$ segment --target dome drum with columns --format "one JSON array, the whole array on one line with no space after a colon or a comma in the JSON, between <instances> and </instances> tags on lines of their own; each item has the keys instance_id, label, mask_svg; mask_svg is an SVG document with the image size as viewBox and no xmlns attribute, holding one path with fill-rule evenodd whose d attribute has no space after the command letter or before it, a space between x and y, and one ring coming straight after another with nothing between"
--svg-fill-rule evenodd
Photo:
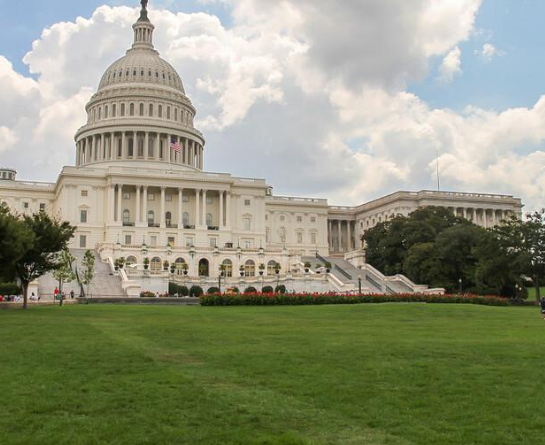
<instances>
[{"instance_id":1,"label":"dome drum with columns","mask_svg":"<svg viewBox=\"0 0 545 445\"><path fill-rule=\"evenodd\" d=\"M97 92L86 106L88 118L87 125L78 130L76 137L76 165L80 167L92 164L133 161L155 162L193 169L202 170L205 140L200 132L194 128L194 119L196 111L185 92L181 78L173 67L161 58L153 46L153 36L154 26L147 17L147 10L144 8L138 21L133 25L134 33L134 44L125 56L113 63L106 71L102 78ZM179 150L171 150L171 144L179 145Z\"/></svg>"}]
</instances>

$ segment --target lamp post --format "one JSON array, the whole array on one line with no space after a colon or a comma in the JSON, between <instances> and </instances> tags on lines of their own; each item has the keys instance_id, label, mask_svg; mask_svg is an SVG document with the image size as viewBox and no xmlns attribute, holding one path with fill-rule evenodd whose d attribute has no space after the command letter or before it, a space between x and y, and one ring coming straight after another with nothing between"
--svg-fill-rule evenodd
<instances>
[{"instance_id":1,"label":"lamp post","mask_svg":"<svg viewBox=\"0 0 545 445\"><path fill-rule=\"evenodd\" d=\"M362 293L362 277L360 276L358 276L358 283L359 295L363 294Z\"/></svg>"},{"instance_id":2,"label":"lamp post","mask_svg":"<svg viewBox=\"0 0 545 445\"><path fill-rule=\"evenodd\" d=\"M459 294L462 295L463 291L463 282L462 278L459 278L458 283L459 281Z\"/></svg>"},{"instance_id":3,"label":"lamp post","mask_svg":"<svg viewBox=\"0 0 545 445\"><path fill-rule=\"evenodd\" d=\"M194 264L194 258L196 253L195 246L193 245L191 245L189 250L189 254L191 259L191 265L193 268Z\"/></svg>"}]
</instances>

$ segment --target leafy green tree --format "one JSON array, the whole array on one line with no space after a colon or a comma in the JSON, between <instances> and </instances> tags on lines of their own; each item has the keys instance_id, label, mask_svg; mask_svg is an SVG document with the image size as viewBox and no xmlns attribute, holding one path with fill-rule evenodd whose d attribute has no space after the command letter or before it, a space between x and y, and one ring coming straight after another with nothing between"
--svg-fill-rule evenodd
<instances>
[{"instance_id":1,"label":"leafy green tree","mask_svg":"<svg viewBox=\"0 0 545 445\"><path fill-rule=\"evenodd\" d=\"M66 283L70 283L76 279L76 275L73 269L73 264L76 259L69 251L68 249L64 249L60 254L58 259L57 266L53 273L53 275L59 283L59 290L62 294L63 284Z\"/></svg>"},{"instance_id":2,"label":"leafy green tree","mask_svg":"<svg viewBox=\"0 0 545 445\"><path fill-rule=\"evenodd\" d=\"M90 250L86 250L82 263L83 270L82 283L86 285L86 291L87 297L89 294L89 289L95 275L95 256Z\"/></svg>"},{"instance_id":3,"label":"leafy green tree","mask_svg":"<svg viewBox=\"0 0 545 445\"><path fill-rule=\"evenodd\" d=\"M0 279L10 280L15 278L15 265L23 256L26 251L31 247L34 242L35 235L29 228L21 224L19 218L10 213L8 208L0 206L0 266Z\"/></svg>"},{"instance_id":4,"label":"leafy green tree","mask_svg":"<svg viewBox=\"0 0 545 445\"><path fill-rule=\"evenodd\" d=\"M25 233L28 233L33 242L25 244L24 252L13 263L10 268L9 273L18 279L22 286L24 299L23 308L28 309L28 284L58 267L58 262L60 253L67 248L68 243L73 236L75 228L67 222L62 222L49 216L44 211L30 216L26 215L18 219L18 224Z\"/></svg>"}]
</instances>

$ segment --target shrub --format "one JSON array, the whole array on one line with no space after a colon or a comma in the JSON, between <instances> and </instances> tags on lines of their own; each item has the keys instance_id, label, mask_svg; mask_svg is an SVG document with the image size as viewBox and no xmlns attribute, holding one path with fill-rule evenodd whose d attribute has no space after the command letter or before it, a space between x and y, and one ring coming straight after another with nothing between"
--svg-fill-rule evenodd
<instances>
[{"instance_id":1,"label":"shrub","mask_svg":"<svg viewBox=\"0 0 545 445\"><path fill-rule=\"evenodd\" d=\"M202 296L204 292L203 293L203 289L199 286L197 286L195 285L191 287L189 291L189 296L198 298Z\"/></svg>"},{"instance_id":2,"label":"shrub","mask_svg":"<svg viewBox=\"0 0 545 445\"><path fill-rule=\"evenodd\" d=\"M216 294L220 294L221 293L219 288L217 287L211 287L207 290L207 294L212 295Z\"/></svg>"},{"instance_id":3,"label":"shrub","mask_svg":"<svg viewBox=\"0 0 545 445\"><path fill-rule=\"evenodd\" d=\"M275 287L275 293L281 294L285 294L286 293L286 289L285 285L280 285Z\"/></svg>"},{"instance_id":4,"label":"shrub","mask_svg":"<svg viewBox=\"0 0 545 445\"><path fill-rule=\"evenodd\" d=\"M409 294L386 295L376 294L351 295L330 293L326 294L255 294L246 293L242 295L210 295L202 298L200 302L202 306L257 305L324 305L343 304L400 303L467 304L494 306L509 306L509 300L493 296L461 295L443 295Z\"/></svg>"},{"instance_id":5,"label":"shrub","mask_svg":"<svg viewBox=\"0 0 545 445\"><path fill-rule=\"evenodd\" d=\"M244 294L255 294L257 293L257 289L255 287L249 286L251 287L246 288L244 292Z\"/></svg>"},{"instance_id":6,"label":"shrub","mask_svg":"<svg viewBox=\"0 0 545 445\"><path fill-rule=\"evenodd\" d=\"M0 295L20 295L21 293L21 289L17 284L13 283L0 283Z\"/></svg>"},{"instance_id":7,"label":"shrub","mask_svg":"<svg viewBox=\"0 0 545 445\"><path fill-rule=\"evenodd\" d=\"M274 290L272 286L264 286L262 292L262 293L266 294L270 294L274 293Z\"/></svg>"},{"instance_id":8,"label":"shrub","mask_svg":"<svg viewBox=\"0 0 545 445\"><path fill-rule=\"evenodd\" d=\"M175 283L170 282L169 285L169 295L173 295L177 294L183 296L188 296L189 294L189 290L186 286L182 286Z\"/></svg>"},{"instance_id":9,"label":"shrub","mask_svg":"<svg viewBox=\"0 0 545 445\"><path fill-rule=\"evenodd\" d=\"M144 291L140 293L140 298L155 298L155 294L152 292L148 291Z\"/></svg>"}]
</instances>

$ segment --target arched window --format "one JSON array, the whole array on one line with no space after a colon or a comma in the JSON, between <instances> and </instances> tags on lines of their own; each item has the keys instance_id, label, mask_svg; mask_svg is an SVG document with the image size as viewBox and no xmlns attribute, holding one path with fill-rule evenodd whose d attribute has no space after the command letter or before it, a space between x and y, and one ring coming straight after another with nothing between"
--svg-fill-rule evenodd
<instances>
[{"instance_id":1,"label":"arched window","mask_svg":"<svg viewBox=\"0 0 545 445\"><path fill-rule=\"evenodd\" d=\"M148 220L148 225L149 227L153 227L155 223L155 215L153 211L149 211L147 216Z\"/></svg>"},{"instance_id":2,"label":"arched window","mask_svg":"<svg viewBox=\"0 0 545 445\"><path fill-rule=\"evenodd\" d=\"M117 157L120 158L122 157L122 141L121 137L118 141Z\"/></svg>"},{"instance_id":3,"label":"arched window","mask_svg":"<svg viewBox=\"0 0 545 445\"><path fill-rule=\"evenodd\" d=\"M224 267L224 277L232 277L233 275L233 264L231 260L229 259L225 259L222 264Z\"/></svg>"},{"instance_id":4,"label":"arched window","mask_svg":"<svg viewBox=\"0 0 545 445\"><path fill-rule=\"evenodd\" d=\"M165 214L165 218L166 226L169 227L172 225L172 216L171 212L166 212Z\"/></svg>"},{"instance_id":5,"label":"arched window","mask_svg":"<svg viewBox=\"0 0 545 445\"><path fill-rule=\"evenodd\" d=\"M104 113L104 117L107 119L108 118L109 108L108 106L105 106Z\"/></svg>"},{"instance_id":6,"label":"arched window","mask_svg":"<svg viewBox=\"0 0 545 445\"><path fill-rule=\"evenodd\" d=\"M149 104L149 110L148 112L150 117L153 117L153 104Z\"/></svg>"},{"instance_id":7,"label":"arched window","mask_svg":"<svg viewBox=\"0 0 545 445\"><path fill-rule=\"evenodd\" d=\"M139 137L138 140L138 157L143 157L144 155L144 139L143 137Z\"/></svg>"},{"instance_id":8,"label":"arched window","mask_svg":"<svg viewBox=\"0 0 545 445\"><path fill-rule=\"evenodd\" d=\"M178 119L178 110L176 107L175 111L175 115L174 120L177 121Z\"/></svg>"},{"instance_id":9,"label":"arched window","mask_svg":"<svg viewBox=\"0 0 545 445\"><path fill-rule=\"evenodd\" d=\"M212 215L211 213L207 213L206 216L206 224L209 228L210 227L213 225L212 222Z\"/></svg>"},{"instance_id":10,"label":"arched window","mask_svg":"<svg viewBox=\"0 0 545 445\"><path fill-rule=\"evenodd\" d=\"M153 273L161 273L162 269L162 263L161 258L157 257L153 257L150 263L150 271Z\"/></svg>"},{"instance_id":11,"label":"arched window","mask_svg":"<svg viewBox=\"0 0 545 445\"><path fill-rule=\"evenodd\" d=\"M209 277L209 261L206 259L201 259L199 262L199 276Z\"/></svg>"},{"instance_id":12,"label":"arched window","mask_svg":"<svg viewBox=\"0 0 545 445\"><path fill-rule=\"evenodd\" d=\"M134 116L135 112L135 107L134 103L131 103L130 106L130 110L129 112L130 116Z\"/></svg>"},{"instance_id":13,"label":"arched window","mask_svg":"<svg viewBox=\"0 0 545 445\"><path fill-rule=\"evenodd\" d=\"M183 215L183 223L184 227L188 227L189 225L189 216L188 212L184 212Z\"/></svg>"},{"instance_id":14,"label":"arched window","mask_svg":"<svg viewBox=\"0 0 545 445\"><path fill-rule=\"evenodd\" d=\"M163 117L163 109L162 105L159 105L158 110L158 117L161 118Z\"/></svg>"},{"instance_id":15,"label":"arched window","mask_svg":"<svg viewBox=\"0 0 545 445\"><path fill-rule=\"evenodd\" d=\"M170 121L171 117L171 108L169 105L167 108L167 119L169 119Z\"/></svg>"},{"instance_id":16,"label":"arched window","mask_svg":"<svg viewBox=\"0 0 545 445\"><path fill-rule=\"evenodd\" d=\"M144 116L144 105L145 104L141 103L139 109L140 107L139 112L139 114L140 116Z\"/></svg>"},{"instance_id":17,"label":"arched window","mask_svg":"<svg viewBox=\"0 0 545 445\"><path fill-rule=\"evenodd\" d=\"M103 108L99 107L98 112L98 119L100 120L102 116L102 109Z\"/></svg>"},{"instance_id":18,"label":"arched window","mask_svg":"<svg viewBox=\"0 0 545 445\"><path fill-rule=\"evenodd\" d=\"M245 277L251 277L255 276L255 271L256 273L255 266L255 262L252 260L247 260L244 266L244 269Z\"/></svg>"},{"instance_id":19,"label":"arched window","mask_svg":"<svg viewBox=\"0 0 545 445\"><path fill-rule=\"evenodd\" d=\"M123 212L123 224L125 225L130 224L130 211L127 209L126 208Z\"/></svg>"},{"instance_id":20,"label":"arched window","mask_svg":"<svg viewBox=\"0 0 545 445\"><path fill-rule=\"evenodd\" d=\"M267 267L267 275L270 276L274 276L275 274L276 265L276 261L272 260L268 262Z\"/></svg>"},{"instance_id":21,"label":"arched window","mask_svg":"<svg viewBox=\"0 0 545 445\"><path fill-rule=\"evenodd\" d=\"M286 243L286 229L283 227L282 226L279 230L279 235L280 243Z\"/></svg>"},{"instance_id":22,"label":"arched window","mask_svg":"<svg viewBox=\"0 0 545 445\"><path fill-rule=\"evenodd\" d=\"M148 149L148 156L149 158L153 158L154 156L154 152L155 138L151 137L149 138Z\"/></svg>"},{"instance_id":23,"label":"arched window","mask_svg":"<svg viewBox=\"0 0 545 445\"><path fill-rule=\"evenodd\" d=\"M121 116L124 117L125 115L125 104L123 104L125 103L121 104Z\"/></svg>"},{"instance_id":24,"label":"arched window","mask_svg":"<svg viewBox=\"0 0 545 445\"><path fill-rule=\"evenodd\" d=\"M113 104L112 107L112 117L116 118L114 117L116 117L117 108L116 104Z\"/></svg>"},{"instance_id":25,"label":"arched window","mask_svg":"<svg viewBox=\"0 0 545 445\"><path fill-rule=\"evenodd\" d=\"M177 275L183 275L183 271L185 268L185 266L186 262L184 258L177 258L175 261L175 270Z\"/></svg>"},{"instance_id":26,"label":"arched window","mask_svg":"<svg viewBox=\"0 0 545 445\"><path fill-rule=\"evenodd\" d=\"M137 259L133 256L129 256L126 258L125 265L125 270L129 273L134 273L136 270Z\"/></svg>"}]
</instances>

